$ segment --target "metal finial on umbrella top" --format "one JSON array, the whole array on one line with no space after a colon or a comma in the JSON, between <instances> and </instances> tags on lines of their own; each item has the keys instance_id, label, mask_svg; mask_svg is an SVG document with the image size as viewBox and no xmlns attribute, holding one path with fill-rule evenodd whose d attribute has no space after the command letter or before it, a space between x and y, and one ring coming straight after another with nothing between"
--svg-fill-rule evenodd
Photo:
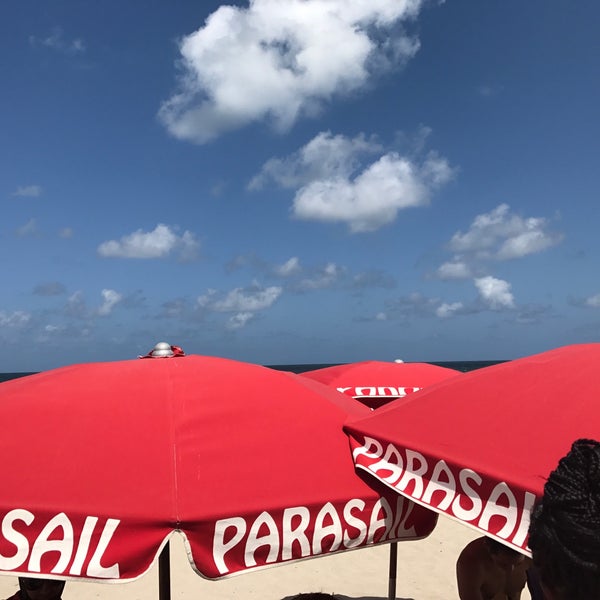
<instances>
[{"instance_id":1,"label":"metal finial on umbrella top","mask_svg":"<svg viewBox=\"0 0 600 600\"><path fill-rule=\"evenodd\" d=\"M167 342L158 342L151 351L144 355L139 356L138 358L168 358L185 356L185 353L181 347L177 346L171 345Z\"/></svg>"}]
</instances>

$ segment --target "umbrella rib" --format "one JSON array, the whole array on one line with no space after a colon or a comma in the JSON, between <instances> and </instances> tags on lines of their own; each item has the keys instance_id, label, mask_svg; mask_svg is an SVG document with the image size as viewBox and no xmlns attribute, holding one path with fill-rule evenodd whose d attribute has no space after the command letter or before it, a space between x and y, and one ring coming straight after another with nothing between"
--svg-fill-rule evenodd
<instances>
[{"instance_id":1,"label":"umbrella rib","mask_svg":"<svg viewBox=\"0 0 600 600\"><path fill-rule=\"evenodd\" d=\"M169 413L170 443L172 455L171 457L172 463L172 495L173 511L172 511L174 523L172 525L176 530L180 524L179 505L179 499L178 480L179 476L178 469L178 457L176 439L176 421L177 411L174 405L178 396L174 391L174 386L171 371L169 371L167 395L169 399L168 406ZM177 368L177 363L173 365Z\"/></svg>"}]
</instances>

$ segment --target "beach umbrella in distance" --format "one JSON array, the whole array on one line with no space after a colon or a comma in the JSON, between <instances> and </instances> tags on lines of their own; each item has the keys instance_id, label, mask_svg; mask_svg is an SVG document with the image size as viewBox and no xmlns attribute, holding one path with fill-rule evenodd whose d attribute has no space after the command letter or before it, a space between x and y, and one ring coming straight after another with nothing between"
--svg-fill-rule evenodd
<instances>
[{"instance_id":1,"label":"beach umbrella in distance","mask_svg":"<svg viewBox=\"0 0 600 600\"><path fill-rule=\"evenodd\" d=\"M541 498L546 478L579 437L600 440L600 343L568 346L473 371L437 384L401 401L396 402L346 426L357 468L405 497L462 522L507 545L529 555L527 540L530 513L537 499Z\"/></svg>"},{"instance_id":2,"label":"beach umbrella in distance","mask_svg":"<svg viewBox=\"0 0 600 600\"><path fill-rule=\"evenodd\" d=\"M392 362L370 360L331 366L304 372L300 374L322 383L354 398L372 409L378 408L394 400L461 373L456 370L427 363L406 363L400 360Z\"/></svg>"},{"instance_id":3,"label":"beach umbrella in distance","mask_svg":"<svg viewBox=\"0 0 600 600\"><path fill-rule=\"evenodd\" d=\"M456 370L426 363L406 363L398 359L393 362L371 360L337 365L303 372L302 375L336 389L372 409L377 409L397 399L459 374ZM397 543L390 543L389 588L388 594L391 598L395 595L397 572Z\"/></svg>"},{"instance_id":4,"label":"beach umbrella in distance","mask_svg":"<svg viewBox=\"0 0 600 600\"><path fill-rule=\"evenodd\" d=\"M368 409L341 394L307 378L243 362L185 354L179 348L161 342L147 359L72 365L0 384L0 456L0 573L66 579L133 580L147 571L160 553L161 598L169 598L168 537L176 530L183 535L192 567L203 577L216 579L277 564L399 539L417 539L427 536L435 526L437 515L382 488L372 488L356 473L342 427L346 419L366 416Z\"/></svg>"}]
</instances>

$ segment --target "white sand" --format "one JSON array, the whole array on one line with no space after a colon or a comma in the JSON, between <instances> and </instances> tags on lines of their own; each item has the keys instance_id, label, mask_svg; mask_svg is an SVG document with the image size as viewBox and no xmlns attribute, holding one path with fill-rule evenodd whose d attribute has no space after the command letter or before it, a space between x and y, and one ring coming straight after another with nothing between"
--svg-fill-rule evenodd
<instances>
[{"instance_id":1,"label":"white sand","mask_svg":"<svg viewBox=\"0 0 600 600\"><path fill-rule=\"evenodd\" d=\"M171 540L171 587L173 600L242 600L279 600L299 592L322 591L339 595L341 599L382 600L388 597L389 545L351 551L332 556L326 556L240 575L222 581L207 581L195 574L188 562L181 537L175 534ZM462 548L479 534L470 528L441 516L434 531L426 540L398 543L397 600L450 600L458 598L455 580L455 562ZM68 582L63 595L64 600L158 600L158 573L157 566L137 581L125 584L101 584L81 582ZM15 577L0 577L0 599L9 597L19 588ZM528 591L524 590L521 600L531 600Z\"/></svg>"}]
</instances>

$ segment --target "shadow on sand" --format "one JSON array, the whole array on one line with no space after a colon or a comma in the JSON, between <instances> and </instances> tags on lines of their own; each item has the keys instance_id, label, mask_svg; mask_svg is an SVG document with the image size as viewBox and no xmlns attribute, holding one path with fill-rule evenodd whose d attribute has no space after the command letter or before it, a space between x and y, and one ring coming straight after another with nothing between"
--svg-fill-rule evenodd
<instances>
[{"instance_id":1,"label":"shadow on sand","mask_svg":"<svg viewBox=\"0 0 600 600\"><path fill-rule=\"evenodd\" d=\"M354 597L337 594L334 594L335 600L388 600L387 596L381 597L383 596L368 596ZM414 598L400 597L396 596L396 600L415 600ZM293 593L292 595L286 597L281 600L290 600L294 597Z\"/></svg>"}]
</instances>

